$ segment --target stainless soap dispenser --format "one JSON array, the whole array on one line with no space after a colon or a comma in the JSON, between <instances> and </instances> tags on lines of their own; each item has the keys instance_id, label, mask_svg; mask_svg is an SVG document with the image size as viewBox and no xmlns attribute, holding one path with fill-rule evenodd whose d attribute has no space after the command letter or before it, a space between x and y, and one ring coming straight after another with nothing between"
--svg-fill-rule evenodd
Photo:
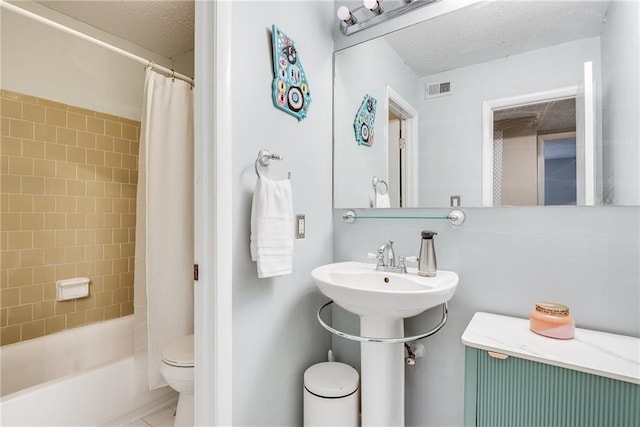
<instances>
[{"instance_id":1,"label":"stainless soap dispenser","mask_svg":"<svg viewBox=\"0 0 640 427\"><path fill-rule=\"evenodd\" d=\"M433 238L437 233L427 230L423 230L418 262L418 273L420 276L435 277L437 273L437 264Z\"/></svg>"}]
</instances>

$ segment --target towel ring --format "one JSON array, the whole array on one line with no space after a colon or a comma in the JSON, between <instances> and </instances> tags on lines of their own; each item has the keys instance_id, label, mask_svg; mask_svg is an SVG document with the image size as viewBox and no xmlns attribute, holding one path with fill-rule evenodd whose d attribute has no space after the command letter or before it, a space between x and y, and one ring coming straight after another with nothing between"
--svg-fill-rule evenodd
<instances>
[{"instance_id":1,"label":"towel ring","mask_svg":"<svg viewBox=\"0 0 640 427\"><path fill-rule=\"evenodd\" d=\"M376 193L380 195L382 195L387 194L389 189L388 185L385 181L374 176L372 179L372 183ZM384 191L379 191L383 189L377 186L382 183L384 186Z\"/></svg>"},{"instance_id":2,"label":"towel ring","mask_svg":"<svg viewBox=\"0 0 640 427\"><path fill-rule=\"evenodd\" d=\"M269 150L263 149L259 151L259 152L255 162L255 171L258 177L262 178L260 171L258 166L260 165L265 167L269 165L271 160L283 160L283 157L280 155L271 153ZM288 174L288 180L291 176L290 172Z\"/></svg>"}]
</instances>

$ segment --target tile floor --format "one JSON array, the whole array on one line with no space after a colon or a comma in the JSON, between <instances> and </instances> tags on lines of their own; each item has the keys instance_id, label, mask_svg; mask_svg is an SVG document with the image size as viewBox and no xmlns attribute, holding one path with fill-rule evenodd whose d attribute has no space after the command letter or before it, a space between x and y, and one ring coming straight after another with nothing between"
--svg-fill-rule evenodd
<instances>
[{"instance_id":1,"label":"tile floor","mask_svg":"<svg viewBox=\"0 0 640 427\"><path fill-rule=\"evenodd\" d=\"M144 416L140 419L131 423L125 425L124 427L174 427L175 409L175 404L170 407L165 408Z\"/></svg>"}]
</instances>

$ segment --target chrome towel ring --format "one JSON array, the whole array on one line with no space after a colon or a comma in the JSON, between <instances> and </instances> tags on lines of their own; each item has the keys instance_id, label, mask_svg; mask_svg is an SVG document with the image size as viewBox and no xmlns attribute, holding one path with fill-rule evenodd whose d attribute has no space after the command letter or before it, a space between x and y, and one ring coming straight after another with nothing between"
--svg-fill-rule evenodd
<instances>
[{"instance_id":1,"label":"chrome towel ring","mask_svg":"<svg viewBox=\"0 0 640 427\"><path fill-rule=\"evenodd\" d=\"M262 179L262 175L260 174L259 165L265 167L269 165L271 160L283 160L283 157L280 155L271 153L268 149L263 149L259 151L259 152L255 162L255 171L258 177ZM292 173L288 172L288 178L290 179Z\"/></svg>"},{"instance_id":2,"label":"chrome towel ring","mask_svg":"<svg viewBox=\"0 0 640 427\"><path fill-rule=\"evenodd\" d=\"M374 188L376 193L380 195L384 195L388 193L389 188L387 182L375 176L373 176L372 180L372 184Z\"/></svg>"}]
</instances>

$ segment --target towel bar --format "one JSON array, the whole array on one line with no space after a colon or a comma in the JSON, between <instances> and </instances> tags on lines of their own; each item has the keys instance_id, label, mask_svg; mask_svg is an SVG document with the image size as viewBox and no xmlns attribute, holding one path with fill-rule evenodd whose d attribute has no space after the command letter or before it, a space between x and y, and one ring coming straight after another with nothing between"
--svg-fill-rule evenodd
<instances>
[{"instance_id":1,"label":"towel bar","mask_svg":"<svg viewBox=\"0 0 640 427\"><path fill-rule=\"evenodd\" d=\"M401 214L403 215L362 215L358 214L353 210L347 210L345 214L341 215L343 220L348 223L352 223L357 219L442 219L446 219L453 225L459 226L464 222L465 218L464 212L456 209L449 212L449 214L445 216L433 216L419 215L417 216Z\"/></svg>"}]
</instances>

